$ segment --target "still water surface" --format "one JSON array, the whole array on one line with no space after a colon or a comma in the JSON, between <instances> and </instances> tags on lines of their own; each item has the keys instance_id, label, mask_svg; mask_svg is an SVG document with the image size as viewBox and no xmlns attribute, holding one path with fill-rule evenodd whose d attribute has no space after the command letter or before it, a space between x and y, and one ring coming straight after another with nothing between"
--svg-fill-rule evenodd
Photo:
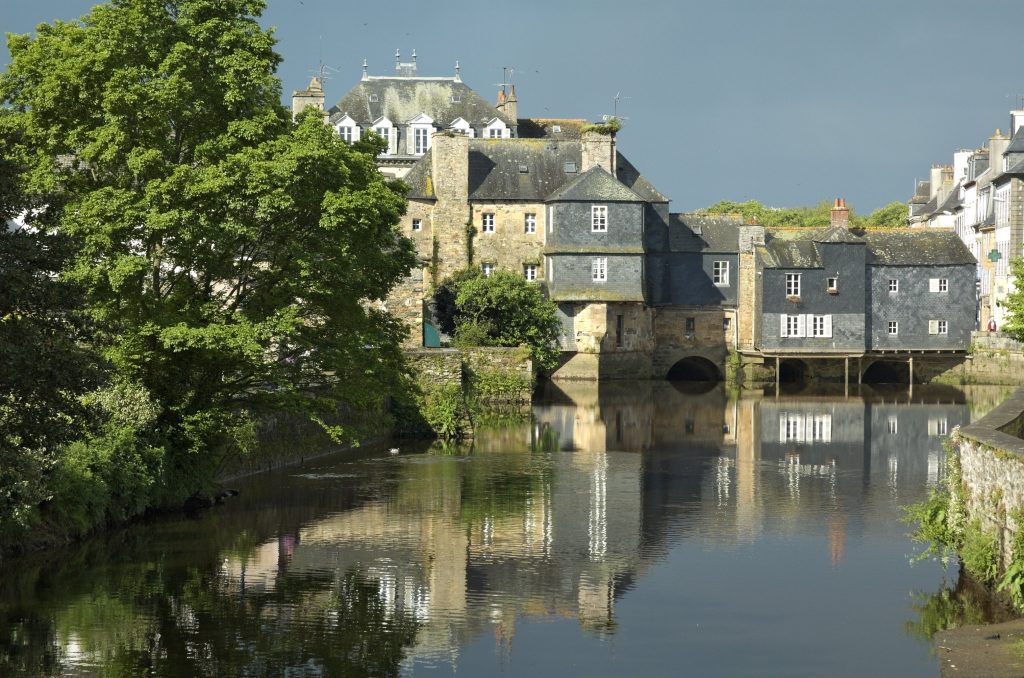
<instances>
[{"instance_id":1,"label":"still water surface","mask_svg":"<svg viewBox=\"0 0 1024 678\"><path fill-rule=\"evenodd\" d=\"M19 560L0 572L0 675L313 676L567 676L938 676L928 633L944 622L957 571L934 562L908 563L913 552L900 507L922 498L943 473L942 438L999 402L1003 391L938 387L832 396L729 396L719 387L703 394L685 393L664 382L553 387L533 408L531 419L481 430L473 448L407 447L396 457L376 448L344 453L238 483L242 495L196 519L166 519L135 526L43 558Z\"/></svg>"}]
</instances>

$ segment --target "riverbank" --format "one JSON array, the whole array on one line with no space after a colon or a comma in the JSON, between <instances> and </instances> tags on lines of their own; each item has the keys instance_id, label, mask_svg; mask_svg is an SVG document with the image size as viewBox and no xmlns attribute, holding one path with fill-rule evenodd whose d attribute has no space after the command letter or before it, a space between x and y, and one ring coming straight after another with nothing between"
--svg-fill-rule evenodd
<instances>
[{"instance_id":1,"label":"riverbank","mask_svg":"<svg viewBox=\"0 0 1024 678\"><path fill-rule=\"evenodd\" d=\"M942 678L1020 678L1024 673L1024 618L1004 623L987 625L970 625L937 633L934 641Z\"/></svg>"}]
</instances>

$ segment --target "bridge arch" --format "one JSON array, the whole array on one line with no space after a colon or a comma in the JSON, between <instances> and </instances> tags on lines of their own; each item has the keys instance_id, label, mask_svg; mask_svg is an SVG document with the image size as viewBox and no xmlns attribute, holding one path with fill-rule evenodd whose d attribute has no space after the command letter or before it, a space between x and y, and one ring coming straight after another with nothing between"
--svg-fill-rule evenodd
<instances>
[{"instance_id":1,"label":"bridge arch","mask_svg":"<svg viewBox=\"0 0 1024 678\"><path fill-rule=\"evenodd\" d=\"M862 381L867 384L910 384L910 368L907 361L889 360L876 360L863 372Z\"/></svg>"},{"instance_id":2,"label":"bridge arch","mask_svg":"<svg viewBox=\"0 0 1024 678\"><path fill-rule=\"evenodd\" d=\"M722 382L723 376L718 366L707 358L697 355L690 355L675 362L669 370L666 376L668 381L706 382Z\"/></svg>"},{"instance_id":3,"label":"bridge arch","mask_svg":"<svg viewBox=\"0 0 1024 678\"><path fill-rule=\"evenodd\" d=\"M779 369L778 379L780 383L803 383L808 380L809 373L809 369L808 365L804 360L790 358L780 360L778 371Z\"/></svg>"}]
</instances>

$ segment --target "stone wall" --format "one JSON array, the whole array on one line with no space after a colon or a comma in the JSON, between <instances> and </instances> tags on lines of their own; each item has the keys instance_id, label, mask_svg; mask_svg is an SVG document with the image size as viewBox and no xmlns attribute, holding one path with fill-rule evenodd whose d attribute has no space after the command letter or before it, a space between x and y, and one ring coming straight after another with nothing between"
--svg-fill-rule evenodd
<instances>
[{"instance_id":1,"label":"stone wall","mask_svg":"<svg viewBox=\"0 0 1024 678\"><path fill-rule=\"evenodd\" d=\"M963 490L969 520L978 519L986 531L997 536L1002 556L1001 568L1005 568L1012 558L1011 548L1014 536L1021 527L1015 518L1015 512L1024 511L1024 440L1008 432L1013 431L1019 434L1024 420L1024 389L1019 389L980 421L955 431L953 439L959 457L962 473L962 488L952 488Z\"/></svg>"},{"instance_id":2,"label":"stone wall","mask_svg":"<svg viewBox=\"0 0 1024 678\"><path fill-rule=\"evenodd\" d=\"M518 394L508 399L529 402L535 375L528 348L476 347L463 349L448 348L442 349L415 349L405 351L406 359L413 370L421 387L426 389L451 385L469 388L473 387L473 380L488 375L499 375L519 378L522 388Z\"/></svg>"},{"instance_id":3,"label":"stone wall","mask_svg":"<svg viewBox=\"0 0 1024 678\"><path fill-rule=\"evenodd\" d=\"M1024 382L1024 345L1001 333L979 332L972 332L970 354L963 360L957 361L939 374L935 375L934 381L958 385L965 384L1019 385Z\"/></svg>"},{"instance_id":4,"label":"stone wall","mask_svg":"<svg viewBox=\"0 0 1024 678\"><path fill-rule=\"evenodd\" d=\"M471 218L476 231L474 238L474 264L478 266L484 263L494 264L496 268L522 275L524 264L537 264L537 282L544 280L543 257L542 253L546 230L546 212L543 203L508 202L502 203L479 203L473 202ZM495 230L489 233L483 231L482 225L484 213L494 214ZM527 233L525 227L526 214L534 214L536 222L535 232Z\"/></svg>"}]
</instances>

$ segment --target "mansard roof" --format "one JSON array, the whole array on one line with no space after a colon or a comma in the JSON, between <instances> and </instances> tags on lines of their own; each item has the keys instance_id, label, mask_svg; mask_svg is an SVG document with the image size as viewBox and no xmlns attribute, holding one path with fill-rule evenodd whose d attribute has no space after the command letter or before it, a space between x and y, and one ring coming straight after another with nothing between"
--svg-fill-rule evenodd
<instances>
[{"instance_id":1,"label":"mansard roof","mask_svg":"<svg viewBox=\"0 0 1024 678\"><path fill-rule=\"evenodd\" d=\"M582 137L581 129L590 123L585 119L532 118L520 118L518 122L518 133L521 138L544 138L562 140L578 140Z\"/></svg>"},{"instance_id":2,"label":"mansard roof","mask_svg":"<svg viewBox=\"0 0 1024 678\"><path fill-rule=\"evenodd\" d=\"M765 246L757 249L765 268L792 269L807 269L822 268L822 263L815 243L809 239L788 240L772 234L766 238Z\"/></svg>"},{"instance_id":3,"label":"mansard roof","mask_svg":"<svg viewBox=\"0 0 1024 678\"><path fill-rule=\"evenodd\" d=\"M1014 133L1010 142L1003 154L1016 153L1024 153L1024 127L1021 127Z\"/></svg>"},{"instance_id":4,"label":"mansard roof","mask_svg":"<svg viewBox=\"0 0 1024 678\"><path fill-rule=\"evenodd\" d=\"M425 113L444 128L452 122L461 116L474 126L483 126L497 117L510 126L516 126L516 121L498 110L459 79L444 77L406 77L368 76L359 82L328 111L331 122L347 112L362 126L368 126L377 119L384 115L397 125L405 124L421 113Z\"/></svg>"},{"instance_id":5,"label":"mansard roof","mask_svg":"<svg viewBox=\"0 0 1024 678\"><path fill-rule=\"evenodd\" d=\"M739 228L744 225L742 219L736 216L681 213L670 214L669 229L669 251L684 252L737 253L739 248Z\"/></svg>"},{"instance_id":6,"label":"mansard roof","mask_svg":"<svg viewBox=\"0 0 1024 678\"><path fill-rule=\"evenodd\" d=\"M577 171L582 162L582 147L580 141L559 141L548 139L495 139L478 138L469 140L468 162L469 178L468 192L470 200L516 200L543 202L575 180L583 177ZM604 172L613 193L594 199L660 202L668 202L620 153L617 157L618 182ZM408 197L412 199L434 199L432 178L432 151L428 151L411 169L403 180L409 187ZM567 165L571 165L574 171L566 172ZM567 197L571 200L589 198Z\"/></svg>"},{"instance_id":7,"label":"mansard roof","mask_svg":"<svg viewBox=\"0 0 1024 678\"><path fill-rule=\"evenodd\" d=\"M642 198L613 177L603 167L595 166L579 175L548 196L548 201L619 202L643 202Z\"/></svg>"},{"instance_id":8,"label":"mansard roof","mask_svg":"<svg viewBox=\"0 0 1024 678\"><path fill-rule=\"evenodd\" d=\"M958 236L952 231L893 230L868 231L864 237L869 246L869 262L875 265L900 266L946 266L975 264L976 260Z\"/></svg>"}]
</instances>

